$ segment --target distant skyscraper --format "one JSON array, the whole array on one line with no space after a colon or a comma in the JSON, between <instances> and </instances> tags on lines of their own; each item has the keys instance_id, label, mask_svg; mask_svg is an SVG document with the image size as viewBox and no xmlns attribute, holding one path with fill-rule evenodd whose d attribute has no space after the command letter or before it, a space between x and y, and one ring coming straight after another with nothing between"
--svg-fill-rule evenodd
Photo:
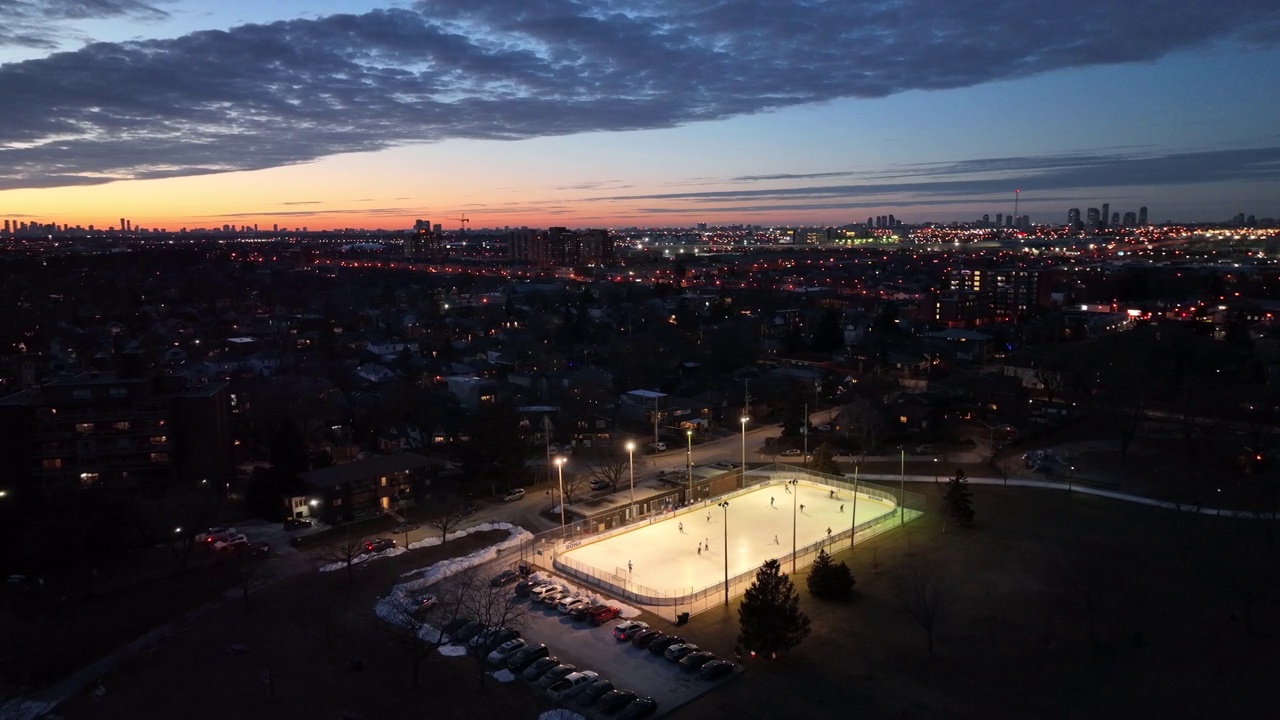
<instances>
[{"instance_id":1,"label":"distant skyscraper","mask_svg":"<svg viewBox=\"0 0 1280 720\"><path fill-rule=\"evenodd\" d=\"M1100 215L1101 222L1104 226L1109 222L1110 216L1109 203L1103 203L1101 209L1101 217Z\"/></svg>"},{"instance_id":2,"label":"distant skyscraper","mask_svg":"<svg viewBox=\"0 0 1280 720\"><path fill-rule=\"evenodd\" d=\"M1110 217L1110 226L1115 227L1120 225L1120 212L1113 212Z\"/></svg>"},{"instance_id":3,"label":"distant skyscraper","mask_svg":"<svg viewBox=\"0 0 1280 720\"><path fill-rule=\"evenodd\" d=\"M1145 205L1139 208L1138 217L1138 224L1145 227L1148 223L1148 209Z\"/></svg>"},{"instance_id":4,"label":"distant skyscraper","mask_svg":"<svg viewBox=\"0 0 1280 720\"><path fill-rule=\"evenodd\" d=\"M874 226L874 220L870 215L867 219L867 227L870 228Z\"/></svg>"},{"instance_id":5,"label":"distant skyscraper","mask_svg":"<svg viewBox=\"0 0 1280 720\"><path fill-rule=\"evenodd\" d=\"M894 215L890 214L888 217L888 227L896 227L896 220Z\"/></svg>"},{"instance_id":6,"label":"distant skyscraper","mask_svg":"<svg viewBox=\"0 0 1280 720\"><path fill-rule=\"evenodd\" d=\"M1003 227L1003 213L997 213L996 218L996 227Z\"/></svg>"},{"instance_id":7,"label":"distant skyscraper","mask_svg":"<svg viewBox=\"0 0 1280 720\"><path fill-rule=\"evenodd\" d=\"M982 222L983 226L988 226L990 223L990 218L989 214L984 214L982 217Z\"/></svg>"},{"instance_id":8,"label":"distant skyscraper","mask_svg":"<svg viewBox=\"0 0 1280 720\"><path fill-rule=\"evenodd\" d=\"M1136 214L1131 211L1124 213L1123 220L1123 227L1134 227L1137 223L1136 218Z\"/></svg>"},{"instance_id":9,"label":"distant skyscraper","mask_svg":"<svg viewBox=\"0 0 1280 720\"><path fill-rule=\"evenodd\" d=\"M1068 213L1067 224L1074 229L1079 229L1081 222L1081 214L1079 208L1069 208Z\"/></svg>"},{"instance_id":10,"label":"distant skyscraper","mask_svg":"<svg viewBox=\"0 0 1280 720\"><path fill-rule=\"evenodd\" d=\"M1087 208L1087 224L1090 229L1099 229L1101 225L1099 208Z\"/></svg>"}]
</instances>

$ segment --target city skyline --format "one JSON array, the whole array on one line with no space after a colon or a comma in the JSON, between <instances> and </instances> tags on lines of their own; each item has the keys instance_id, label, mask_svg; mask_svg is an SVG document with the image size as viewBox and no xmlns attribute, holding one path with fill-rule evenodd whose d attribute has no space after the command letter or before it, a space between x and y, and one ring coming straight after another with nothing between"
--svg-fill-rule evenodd
<instances>
[{"instance_id":1,"label":"city skyline","mask_svg":"<svg viewBox=\"0 0 1280 720\"><path fill-rule=\"evenodd\" d=\"M533 6L512 0L467 3L227 2L210 9L190 2L60 1L0 7L0 91L10 98L0 123L0 218L108 227L124 216L138 226L160 228L238 226L409 228L420 217L456 230L465 215L471 227L762 225L844 225L892 212L907 223L965 221L1014 212L1014 190L1021 190L1019 212L1037 223L1064 224L1068 207L1151 208L1151 222L1226 221L1240 213L1266 218L1280 214L1272 187L1280 177L1280 136L1270 124L1280 105L1270 92L1280 60L1274 31L1280 11L1241 0L1213 3L1085 3L1066 16L1044 1L975 7L920 0L873 6L821 3L801 9L782 2L705 3L637 2L591 8L556 0Z\"/></svg>"}]
</instances>

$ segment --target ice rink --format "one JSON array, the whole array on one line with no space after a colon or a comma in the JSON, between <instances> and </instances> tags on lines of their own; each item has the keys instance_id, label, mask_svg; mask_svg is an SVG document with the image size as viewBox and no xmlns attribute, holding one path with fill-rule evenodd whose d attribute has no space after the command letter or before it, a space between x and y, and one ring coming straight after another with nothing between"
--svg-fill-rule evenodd
<instances>
[{"instance_id":1,"label":"ice rink","mask_svg":"<svg viewBox=\"0 0 1280 720\"><path fill-rule=\"evenodd\" d=\"M697 510L686 508L618 535L564 552L562 556L593 567L605 574L614 574L631 564L628 581L675 597L721 583L725 574L725 511L714 503ZM859 494L856 504L856 524L852 515L855 503L849 490L830 497L828 487L799 482L794 495L777 482L729 499L728 515L728 573L730 577L755 570L766 560L788 556L792 550L793 507L795 522L795 546L801 549L828 537L828 527L833 535L894 511L894 505Z\"/></svg>"}]
</instances>

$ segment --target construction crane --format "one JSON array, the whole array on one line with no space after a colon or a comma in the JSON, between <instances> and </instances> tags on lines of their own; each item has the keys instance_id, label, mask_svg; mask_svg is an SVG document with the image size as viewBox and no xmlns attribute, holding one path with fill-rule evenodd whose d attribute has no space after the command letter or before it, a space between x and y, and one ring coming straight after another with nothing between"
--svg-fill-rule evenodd
<instances>
[{"instance_id":1,"label":"construction crane","mask_svg":"<svg viewBox=\"0 0 1280 720\"><path fill-rule=\"evenodd\" d=\"M459 217L460 227L460 232L465 233L466 228L466 224L469 223L469 219L464 214Z\"/></svg>"}]
</instances>

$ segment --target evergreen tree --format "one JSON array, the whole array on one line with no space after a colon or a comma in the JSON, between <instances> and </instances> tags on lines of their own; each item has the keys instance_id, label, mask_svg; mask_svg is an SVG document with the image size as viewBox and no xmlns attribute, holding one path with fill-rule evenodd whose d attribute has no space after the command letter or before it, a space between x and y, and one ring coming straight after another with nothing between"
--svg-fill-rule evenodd
<instances>
[{"instance_id":1,"label":"evergreen tree","mask_svg":"<svg viewBox=\"0 0 1280 720\"><path fill-rule=\"evenodd\" d=\"M840 324L841 319L839 311L828 307L824 312L814 332L811 343L811 349L816 352L830 352L838 350L844 347L844 334Z\"/></svg>"},{"instance_id":2,"label":"evergreen tree","mask_svg":"<svg viewBox=\"0 0 1280 720\"><path fill-rule=\"evenodd\" d=\"M955 520L963 525L970 525L974 522L975 512L972 501L972 494L968 487L966 476L963 469L957 469L955 475L948 480L948 486L944 498L944 503L948 514Z\"/></svg>"},{"instance_id":3,"label":"evergreen tree","mask_svg":"<svg viewBox=\"0 0 1280 720\"><path fill-rule=\"evenodd\" d=\"M789 577L783 573L778 560L772 559L765 562L758 571L755 580L747 590L739 609L740 631L737 642L741 647L765 656L773 657L796 646L808 636L810 629L810 620L799 608L799 595Z\"/></svg>"},{"instance_id":4,"label":"evergreen tree","mask_svg":"<svg viewBox=\"0 0 1280 720\"><path fill-rule=\"evenodd\" d=\"M815 450L814 455L809 467L814 471L834 475L840 475L839 465L834 458L834 451L829 443L824 442Z\"/></svg>"},{"instance_id":5,"label":"evergreen tree","mask_svg":"<svg viewBox=\"0 0 1280 720\"><path fill-rule=\"evenodd\" d=\"M834 564L826 550L822 549L811 567L807 582L808 589L815 597L823 599L847 599L851 594L855 581L849 568L844 562Z\"/></svg>"}]
</instances>

